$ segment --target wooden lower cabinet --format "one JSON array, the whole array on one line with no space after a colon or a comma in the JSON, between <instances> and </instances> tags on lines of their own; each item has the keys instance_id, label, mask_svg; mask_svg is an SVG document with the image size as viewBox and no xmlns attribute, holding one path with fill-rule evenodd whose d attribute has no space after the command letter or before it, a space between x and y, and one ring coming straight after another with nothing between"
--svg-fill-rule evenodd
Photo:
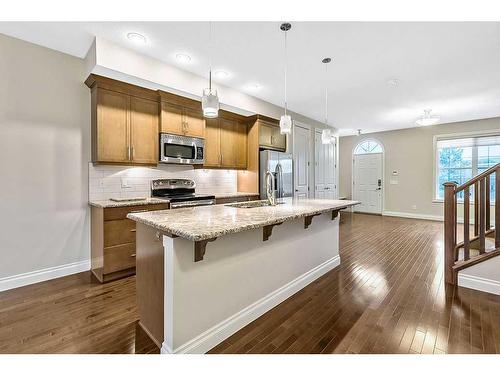
<instances>
[{"instance_id":1,"label":"wooden lower cabinet","mask_svg":"<svg viewBox=\"0 0 500 375\"><path fill-rule=\"evenodd\" d=\"M160 210L169 208L169 204L157 204L153 205L146 205L112 208L91 207L91 269L93 273L100 282L105 282L128 276L135 274L136 258L136 226L135 222L126 218L127 214L132 212Z\"/></svg>"}]
</instances>

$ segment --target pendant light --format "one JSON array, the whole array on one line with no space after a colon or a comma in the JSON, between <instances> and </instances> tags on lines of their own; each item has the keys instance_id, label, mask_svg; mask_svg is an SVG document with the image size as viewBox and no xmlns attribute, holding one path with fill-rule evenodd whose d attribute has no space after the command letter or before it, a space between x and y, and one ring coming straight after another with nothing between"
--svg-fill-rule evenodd
<instances>
[{"instance_id":1,"label":"pendant light","mask_svg":"<svg viewBox=\"0 0 500 375\"><path fill-rule=\"evenodd\" d=\"M328 65L331 61L331 58L325 58L321 61L325 66L325 124L326 128L322 130L322 136L321 134L322 144L328 144L332 143L332 139L333 137L332 132L328 125L328 82L327 77L328 79Z\"/></svg>"},{"instance_id":2,"label":"pendant light","mask_svg":"<svg viewBox=\"0 0 500 375\"><path fill-rule=\"evenodd\" d=\"M281 116L279 124L280 128L280 134L291 134L292 123L291 116L287 114L287 33L291 28L291 23L284 23L279 27L284 33L285 60L284 81L285 81L284 88L284 115Z\"/></svg>"},{"instance_id":3,"label":"pendant light","mask_svg":"<svg viewBox=\"0 0 500 375\"><path fill-rule=\"evenodd\" d=\"M219 109L219 100L216 89L212 89L212 79L211 52L212 54L211 47L212 28L212 24L210 21L209 26L209 80L209 87L203 90L202 101L202 108L204 117L209 118L217 118Z\"/></svg>"}]
</instances>

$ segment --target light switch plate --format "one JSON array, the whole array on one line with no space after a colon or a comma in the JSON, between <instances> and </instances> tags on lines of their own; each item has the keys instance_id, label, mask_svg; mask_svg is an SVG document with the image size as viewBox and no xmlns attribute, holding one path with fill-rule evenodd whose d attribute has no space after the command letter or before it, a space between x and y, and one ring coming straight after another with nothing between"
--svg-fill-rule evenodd
<instances>
[{"instance_id":1,"label":"light switch plate","mask_svg":"<svg viewBox=\"0 0 500 375\"><path fill-rule=\"evenodd\" d=\"M131 188L131 186L128 179L124 178L122 178L121 181L121 187L124 188Z\"/></svg>"}]
</instances>

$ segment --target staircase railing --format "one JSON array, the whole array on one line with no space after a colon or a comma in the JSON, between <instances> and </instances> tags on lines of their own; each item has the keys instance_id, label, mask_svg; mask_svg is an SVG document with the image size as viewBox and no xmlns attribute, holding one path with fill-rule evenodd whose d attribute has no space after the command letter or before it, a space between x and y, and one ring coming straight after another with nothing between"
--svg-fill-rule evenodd
<instances>
[{"instance_id":1,"label":"staircase railing","mask_svg":"<svg viewBox=\"0 0 500 375\"><path fill-rule=\"evenodd\" d=\"M496 231L491 225L491 213L490 209L491 201L490 191L493 174L495 183L495 209L494 213L495 223L500 223L500 162L460 186L454 182L445 182L444 187L444 219L445 281L452 284L456 284L458 271L500 254L500 230ZM458 228L457 215L458 196L463 191L463 242L457 243ZM470 235L470 211L472 194L473 196L474 218L473 236ZM486 245L486 238L494 235L494 248L487 252Z\"/></svg>"}]
</instances>

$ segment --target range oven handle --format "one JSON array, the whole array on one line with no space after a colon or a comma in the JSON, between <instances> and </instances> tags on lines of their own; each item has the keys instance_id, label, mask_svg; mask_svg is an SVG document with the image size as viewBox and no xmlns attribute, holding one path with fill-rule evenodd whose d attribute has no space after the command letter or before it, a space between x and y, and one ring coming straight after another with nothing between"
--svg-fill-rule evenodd
<instances>
[{"instance_id":1,"label":"range oven handle","mask_svg":"<svg viewBox=\"0 0 500 375\"><path fill-rule=\"evenodd\" d=\"M171 209L182 208L200 206L210 205L214 205L216 200L212 199L208 199L206 200L190 201L176 202L170 203L170 207Z\"/></svg>"}]
</instances>

